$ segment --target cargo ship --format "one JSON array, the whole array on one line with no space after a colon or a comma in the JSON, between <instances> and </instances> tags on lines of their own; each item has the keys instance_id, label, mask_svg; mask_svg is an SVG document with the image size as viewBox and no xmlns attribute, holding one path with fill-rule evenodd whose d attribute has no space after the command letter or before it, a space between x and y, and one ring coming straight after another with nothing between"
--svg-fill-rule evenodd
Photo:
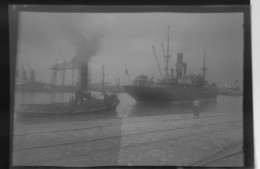
<instances>
[{"instance_id":1,"label":"cargo ship","mask_svg":"<svg viewBox=\"0 0 260 169\"><path fill-rule=\"evenodd\" d=\"M202 71L202 75L186 74L187 63L183 62L183 54L178 52L177 57L176 67L175 72L172 67L169 74L168 65L170 56L169 53L169 27L168 25L167 52L164 51L163 44L161 44L166 65L165 66L165 71L164 76L161 70L154 47L153 48L154 53L157 64L161 75L161 79L156 80L150 79L144 75L140 75L133 80L132 84L123 86L125 92L128 94L138 102L151 102L155 101L172 102L190 102L198 98L202 100L216 99L218 91L216 83L210 83L205 80L206 69L206 65L205 61L206 57L204 50L204 57Z\"/></svg>"},{"instance_id":2,"label":"cargo ship","mask_svg":"<svg viewBox=\"0 0 260 169\"><path fill-rule=\"evenodd\" d=\"M88 66L86 65L82 65L80 69L80 86L78 90L69 102L53 103L31 104L21 104L15 112L15 116L18 117L40 117L45 116L68 115L72 115L86 113L94 112L107 111L115 110L117 105L119 104L119 100L116 94L110 94L104 91L103 92L103 97L97 98L99 97L94 97L88 89Z\"/></svg>"}]
</instances>

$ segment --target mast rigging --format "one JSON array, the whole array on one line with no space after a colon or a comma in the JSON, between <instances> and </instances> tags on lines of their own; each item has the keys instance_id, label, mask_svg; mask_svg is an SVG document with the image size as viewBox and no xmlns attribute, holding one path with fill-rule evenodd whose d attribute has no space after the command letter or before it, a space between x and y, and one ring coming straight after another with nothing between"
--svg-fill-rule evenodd
<instances>
[{"instance_id":1,"label":"mast rigging","mask_svg":"<svg viewBox=\"0 0 260 169\"><path fill-rule=\"evenodd\" d=\"M165 68L166 74L166 79L169 78L168 65L170 55L169 54L169 39L170 41L169 32L170 27L168 24L168 28L167 41L167 52L165 58L166 56L166 64Z\"/></svg>"},{"instance_id":2,"label":"mast rigging","mask_svg":"<svg viewBox=\"0 0 260 169\"><path fill-rule=\"evenodd\" d=\"M203 72L203 80L205 84L206 69L207 71L206 65L205 61L206 63L206 54L204 49L204 57L202 70Z\"/></svg>"},{"instance_id":3,"label":"mast rigging","mask_svg":"<svg viewBox=\"0 0 260 169\"><path fill-rule=\"evenodd\" d=\"M154 46L152 46L156 60L158 68L159 68L160 74L162 77L163 79L163 75L161 70L160 67L157 57Z\"/></svg>"}]
</instances>

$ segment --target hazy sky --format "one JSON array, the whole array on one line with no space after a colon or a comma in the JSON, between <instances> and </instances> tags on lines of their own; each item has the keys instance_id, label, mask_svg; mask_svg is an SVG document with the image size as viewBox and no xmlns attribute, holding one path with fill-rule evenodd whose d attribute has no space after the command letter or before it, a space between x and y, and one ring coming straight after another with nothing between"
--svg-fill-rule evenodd
<instances>
[{"instance_id":1,"label":"hazy sky","mask_svg":"<svg viewBox=\"0 0 260 169\"><path fill-rule=\"evenodd\" d=\"M52 72L49 68L51 64L54 64L57 58L59 62L68 61L74 57L81 58L80 61L87 60L92 70L92 82L101 82L102 76L101 72L103 63L105 66L105 80L114 83L116 78L121 78L122 82L126 81L125 71L126 67L131 79L141 74L152 76L159 78L159 73L152 47L154 45L162 69L165 66L161 47L162 42L166 48L168 24L170 27L170 53L172 56L169 63L169 67L175 69L176 58L178 52L182 52L187 66L187 73L202 73L201 68L203 65L203 51L206 50L206 67L207 65L206 79L211 82L217 82L219 86L238 80L240 85L243 81L243 14L239 13L207 14L154 13L72 13L68 14L60 13L21 12L20 19L18 43L18 67L20 68L22 63L28 70L29 66L36 71L36 79L50 83ZM66 84L71 84L71 71L67 71Z\"/></svg>"}]
</instances>

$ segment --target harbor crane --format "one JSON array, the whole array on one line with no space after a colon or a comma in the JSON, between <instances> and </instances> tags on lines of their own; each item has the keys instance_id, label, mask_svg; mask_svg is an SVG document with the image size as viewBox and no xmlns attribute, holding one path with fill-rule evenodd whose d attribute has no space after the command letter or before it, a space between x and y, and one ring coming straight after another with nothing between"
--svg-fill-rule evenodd
<instances>
[{"instance_id":1,"label":"harbor crane","mask_svg":"<svg viewBox=\"0 0 260 169\"><path fill-rule=\"evenodd\" d=\"M72 86L74 86L74 82L75 70L80 70L81 65L79 64L81 63L75 62L72 58L71 61L69 61L63 60L65 61L61 63L57 63L57 59L56 58L56 62L55 64L50 66L50 70L51 69L53 73L52 72L51 84L56 85L57 85L57 78L58 72L61 72L62 78L62 86L66 85L65 84L65 76L66 70L72 70ZM90 78L90 75L89 76Z\"/></svg>"}]
</instances>

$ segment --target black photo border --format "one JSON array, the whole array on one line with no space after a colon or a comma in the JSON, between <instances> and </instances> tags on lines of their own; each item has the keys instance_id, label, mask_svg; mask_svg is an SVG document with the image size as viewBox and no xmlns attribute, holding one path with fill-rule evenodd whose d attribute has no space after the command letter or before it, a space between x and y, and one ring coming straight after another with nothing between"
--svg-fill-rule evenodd
<instances>
[{"instance_id":1,"label":"black photo border","mask_svg":"<svg viewBox=\"0 0 260 169\"><path fill-rule=\"evenodd\" d=\"M43 168L41 167L12 167L12 142L13 138L12 134L13 114L14 96L14 75L16 63L17 30L19 11L49 12L164 12L187 13L225 13L242 12L244 15L244 54L244 69L243 76L244 80L243 99L243 116L244 124L243 128L244 146L244 167L240 168L255 168L254 155L253 119L252 78L252 62L251 39L251 12L250 1L233 0L229 1L221 0L217 1L205 0L184 0L168 1L164 0L158 1L121 1L117 0L112 2L96 1L91 1L83 2L78 0L69 2L67 1L56 1L52 2L44 1L28 1L23 0L19 1L14 0L8 2L3 6L0 14L1 18L1 35L3 33L1 45L4 49L2 54L4 57L1 63L1 77L7 78L2 82L1 86L9 88L10 89L5 91L3 96L4 100L2 105L8 106L1 110L1 130L5 131L1 134L3 146L7 143L3 150L7 150L7 152L3 155L5 160L10 168ZM117 166L112 167L105 167L108 168L120 168ZM197 167L181 167L184 168L199 168ZM15 10L13 10L13 5L17 5ZM47 9L43 5L50 5ZM198 167L201 168L209 168L207 167ZM234 168L232 167L224 167L227 168ZM6 156L9 159L5 159ZM11 27L15 29L10 29Z\"/></svg>"}]
</instances>

